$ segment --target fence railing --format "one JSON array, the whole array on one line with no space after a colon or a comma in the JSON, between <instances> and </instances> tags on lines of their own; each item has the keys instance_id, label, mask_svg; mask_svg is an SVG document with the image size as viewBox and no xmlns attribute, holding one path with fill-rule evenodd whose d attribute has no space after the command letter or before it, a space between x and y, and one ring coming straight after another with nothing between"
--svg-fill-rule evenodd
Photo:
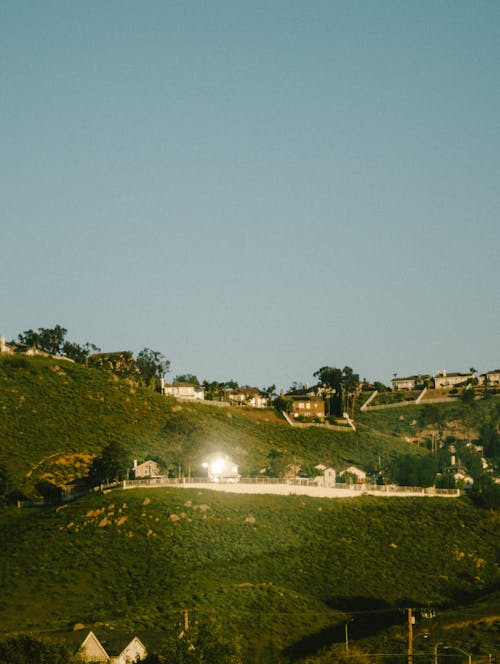
<instances>
[{"instance_id":1,"label":"fence railing","mask_svg":"<svg viewBox=\"0 0 500 664\"><path fill-rule=\"evenodd\" d=\"M291 478L287 479L266 477L242 477L236 482L232 479L214 482L205 477L175 478L159 477L155 478L146 478L131 480L126 480L120 483L121 488L164 486L181 486L205 484L209 484L215 487L219 484L260 485L291 486L299 486L329 488L339 490L357 491L361 493L400 494L415 494L437 496L458 496L462 493L460 489L441 489L433 487L414 487L394 485L380 485L368 483L336 483L327 486L317 479L311 478Z\"/></svg>"}]
</instances>

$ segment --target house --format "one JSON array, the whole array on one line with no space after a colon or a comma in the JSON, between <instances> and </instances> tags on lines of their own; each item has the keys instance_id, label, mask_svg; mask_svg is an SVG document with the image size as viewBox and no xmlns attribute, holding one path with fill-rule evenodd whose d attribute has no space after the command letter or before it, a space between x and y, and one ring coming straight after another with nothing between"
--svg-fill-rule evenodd
<instances>
[{"instance_id":1,"label":"house","mask_svg":"<svg viewBox=\"0 0 500 664\"><path fill-rule=\"evenodd\" d=\"M0 339L0 354L12 354L15 352L13 347L12 346L7 344L6 341L5 336L1 336Z\"/></svg>"},{"instance_id":2,"label":"house","mask_svg":"<svg viewBox=\"0 0 500 664\"><path fill-rule=\"evenodd\" d=\"M90 631L78 649L77 656L81 658L85 662L110 662L110 657L100 642L92 631Z\"/></svg>"},{"instance_id":3,"label":"house","mask_svg":"<svg viewBox=\"0 0 500 664\"><path fill-rule=\"evenodd\" d=\"M291 416L296 419L301 418L316 418L324 420L325 416L325 407L324 400L320 397L312 395L295 395L288 397L291 401Z\"/></svg>"},{"instance_id":4,"label":"house","mask_svg":"<svg viewBox=\"0 0 500 664\"><path fill-rule=\"evenodd\" d=\"M495 386L500 385L500 369L498 369L489 371L485 373L483 379L482 383L491 386Z\"/></svg>"},{"instance_id":5,"label":"house","mask_svg":"<svg viewBox=\"0 0 500 664\"><path fill-rule=\"evenodd\" d=\"M142 478L157 477L161 475L161 469L158 463L152 460L148 460L140 464L138 464L137 460L134 460L133 472L135 479Z\"/></svg>"},{"instance_id":6,"label":"house","mask_svg":"<svg viewBox=\"0 0 500 664\"><path fill-rule=\"evenodd\" d=\"M437 389L460 386L465 386L477 378L475 373L463 373L455 372L447 373L445 369L441 373L437 373L434 379L435 387Z\"/></svg>"},{"instance_id":7,"label":"house","mask_svg":"<svg viewBox=\"0 0 500 664\"><path fill-rule=\"evenodd\" d=\"M234 483L239 482L241 476L238 471L238 466L226 456L224 457L220 455L211 455L202 465L207 471L207 477L210 482Z\"/></svg>"},{"instance_id":8,"label":"house","mask_svg":"<svg viewBox=\"0 0 500 664\"><path fill-rule=\"evenodd\" d=\"M161 385L161 392L165 395L174 397L179 400L190 401L200 401L204 400L204 389L200 385L183 382L175 382L171 384L166 384L162 378Z\"/></svg>"},{"instance_id":9,"label":"house","mask_svg":"<svg viewBox=\"0 0 500 664\"><path fill-rule=\"evenodd\" d=\"M338 477L346 480L350 483L362 484L366 482L366 472L359 468L353 465L351 465L338 473Z\"/></svg>"},{"instance_id":10,"label":"house","mask_svg":"<svg viewBox=\"0 0 500 664\"><path fill-rule=\"evenodd\" d=\"M392 386L395 391L422 389L433 379L429 374L419 374L417 375L409 376L407 377L393 378L391 382Z\"/></svg>"},{"instance_id":11,"label":"house","mask_svg":"<svg viewBox=\"0 0 500 664\"><path fill-rule=\"evenodd\" d=\"M469 488L474 484L474 479L467 473L463 471L459 470L453 474L456 484L459 487Z\"/></svg>"},{"instance_id":12,"label":"house","mask_svg":"<svg viewBox=\"0 0 500 664\"><path fill-rule=\"evenodd\" d=\"M110 655L104 646L91 630L87 635L77 651L77 656L84 662L115 664L133 664L140 661L146 657L147 653L147 649L136 635L129 643L121 643L120 640L113 637L109 639L110 643L106 645L107 649L116 654Z\"/></svg>"},{"instance_id":13,"label":"house","mask_svg":"<svg viewBox=\"0 0 500 664\"><path fill-rule=\"evenodd\" d=\"M314 478L314 483L319 486L328 487L335 487L336 483L336 470L330 467L326 467L322 466L323 474ZM317 469L320 469L320 465L314 467Z\"/></svg>"},{"instance_id":14,"label":"house","mask_svg":"<svg viewBox=\"0 0 500 664\"><path fill-rule=\"evenodd\" d=\"M229 393L228 397L231 403L248 406L254 408L266 408L268 404L268 400L255 388L240 388L239 390L235 390Z\"/></svg>"}]
</instances>

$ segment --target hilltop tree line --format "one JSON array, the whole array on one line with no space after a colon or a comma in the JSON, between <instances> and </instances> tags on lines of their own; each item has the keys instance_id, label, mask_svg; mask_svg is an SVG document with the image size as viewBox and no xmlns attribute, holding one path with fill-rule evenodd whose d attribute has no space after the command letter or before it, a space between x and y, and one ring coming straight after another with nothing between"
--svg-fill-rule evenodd
<instances>
[{"instance_id":1,"label":"hilltop tree line","mask_svg":"<svg viewBox=\"0 0 500 664\"><path fill-rule=\"evenodd\" d=\"M101 349L92 342L78 343L67 339L67 329L58 324L51 328L40 327L36 330L30 329L18 334L17 340L11 342L11 346L18 347L33 348L44 353L65 357L77 363L107 369L122 377L135 379L148 386L156 388L159 382L170 369L170 361L160 352L146 347L139 352L135 358L131 351L101 353Z\"/></svg>"}]
</instances>

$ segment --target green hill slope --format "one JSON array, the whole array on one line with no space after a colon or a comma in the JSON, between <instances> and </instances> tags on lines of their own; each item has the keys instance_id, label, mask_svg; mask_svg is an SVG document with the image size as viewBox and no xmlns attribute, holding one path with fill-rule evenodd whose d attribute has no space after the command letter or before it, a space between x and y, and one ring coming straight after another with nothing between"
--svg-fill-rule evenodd
<instances>
[{"instance_id":1,"label":"green hill slope","mask_svg":"<svg viewBox=\"0 0 500 664\"><path fill-rule=\"evenodd\" d=\"M231 455L246 475L270 464L270 455L283 461L314 465L321 462L338 466L344 463L357 463L366 467L375 464L393 451L421 453L417 448L404 442L400 436L381 434L371 428L364 428L357 433L327 431L319 428L293 429L270 413L268 418L256 419L247 417L236 408L219 408L198 404L181 404L100 370L81 367L62 360L17 357L0 359L0 463L5 465L17 484L24 484L25 491L39 478L55 479L61 484L84 474L91 459L110 441L117 440L127 445L132 457L141 459L148 455L157 455L177 468L180 463L184 473L200 471L202 462L208 453L221 452Z\"/></svg>"},{"instance_id":2,"label":"green hill slope","mask_svg":"<svg viewBox=\"0 0 500 664\"><path fill-rule=\"evenodd\" d=\"M495 559L495 516L478 511L465 501L440 499L387 499L364 498L335 500L282 497L231 495L208 491L159 488L148 490L114 491L106 495L91 495L61 508L27 509L6 508L0 514L2 553L0 623L2 631L63 629L77 623L138 631L153 641L177 623L181 610L188 608L195 619L215 615L230 633L243 635L248 661L276 661L277 652L344 620L343 612L361 606L383 608L451 604L492 587L499 580Z\"/></svg>"}]
</instances>

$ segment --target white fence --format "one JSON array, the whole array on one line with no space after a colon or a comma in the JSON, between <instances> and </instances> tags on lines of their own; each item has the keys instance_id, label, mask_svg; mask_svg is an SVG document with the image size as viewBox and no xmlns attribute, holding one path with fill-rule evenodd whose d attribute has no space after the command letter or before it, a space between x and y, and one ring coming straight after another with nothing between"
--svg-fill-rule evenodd
<instances>
[{"instance_id":1,"label":"white fence","mask_svg":"<svg viewBox=\"0 0 500 664\"><path fill-rule=\"evenodd\" d=\"M322 478L313 479L309 478L294 478L286 480L279 478L242 478L237 482L210 482L205 478L193 478L171 479L163 477L155 478L123 481L119 486L124 489L143 488L157 488L169 486L180 488L198 488L235 493L290 495L288 494L307 495L314 497L352 497L362 495L372 495L388 497L459 497L462 492L458 489L438 489L434 487L407 487L392 485L378 485L363 483L358 484L338 483L332 486L321 485Z\"/></svg>"}]
</instances>

